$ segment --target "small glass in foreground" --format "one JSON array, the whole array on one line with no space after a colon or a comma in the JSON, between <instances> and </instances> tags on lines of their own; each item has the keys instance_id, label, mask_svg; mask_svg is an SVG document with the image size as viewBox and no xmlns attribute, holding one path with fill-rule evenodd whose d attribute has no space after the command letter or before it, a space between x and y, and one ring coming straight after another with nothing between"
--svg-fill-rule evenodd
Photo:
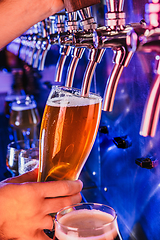
<instances>
[{"instance_id":1,"label":"small glass in foreground","mask_svg":"<svg viewBox=\"0 0 160 240\"><path fill-rule=\"evenodd\" d=\"M21 151L18 158L18 167L19 173L20 175L32 170L38 167L39 165L39 147L34 147L36 148L25 149L27 150L21 150Z\"/></svg>"},{"instance_id":2,"label":"small glass in foreground","mask_svg":"<svg viewBox=\"0 0 160 240\"><path fill-rule=\"evenodd\" d=\"M7 167L10 171L12 174L12 176L18 176L20 173L18 167L19 169L19 162L18 164L19 158L18 160L20 152L23 150L37 148L39 148L39 140L37 139L35 140L21 140L16 142L12 142L7 146L7 150L6 163Z\"/></svg>"},{"instance_id":3,"label":"small glass in foreground","mask_svg":"<svg viewBox=\"0 0 160 240\"><path fill-rule=\"evenodd\" d=\"M57 213L55 220L55 239L60 240L122 240L119 231L117 221L117 216L115 210L107 205L94 203L82 203L70 206L63 209Z\"/></svg>"}]
</instances>

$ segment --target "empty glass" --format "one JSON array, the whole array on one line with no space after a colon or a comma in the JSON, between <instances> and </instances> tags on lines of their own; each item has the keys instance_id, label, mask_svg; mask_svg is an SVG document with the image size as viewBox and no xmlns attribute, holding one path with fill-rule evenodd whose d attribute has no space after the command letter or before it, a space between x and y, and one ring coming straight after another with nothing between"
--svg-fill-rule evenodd
<instances>
[{"instance_id":1,"label":"empty glass","mask_svg":"<svg viewBox=\"0 0 160 240\"><path fill-rule=\"evenodd\" d=\"M20 175L27 172L32 170L38 167L39 163L39 149L40 148L37 147L33 148L25 150L21 150L21 151L18 158L18 171Z\"/></svg>"},{"instance_id":2,"label":"empty glass","mask_svg":"<svg viewBox=\"0 0 160 240\"><path fill-rule=\"evenodd\" d=\"M7 149L6 164L10 171L11 171L13 177L19 175L18 164L18 160L20 152L23 150L29 149L38 148L39 144L39 140L38 139L36 140L26 140L28 141L21 140L16 142L12 142L8 145Z\"/></svg>"}]
</instances>

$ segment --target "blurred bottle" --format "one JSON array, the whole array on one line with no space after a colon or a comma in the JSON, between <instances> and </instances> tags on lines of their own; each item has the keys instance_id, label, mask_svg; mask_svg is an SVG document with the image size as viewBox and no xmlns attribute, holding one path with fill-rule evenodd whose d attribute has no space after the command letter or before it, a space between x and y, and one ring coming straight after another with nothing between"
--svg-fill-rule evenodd
<instances>
[{"instance_id":1,"label":"blurred bottle","mask_svg":"<svg viewBox=\"0 0 160 240\"><path fill-rule=\"evenodd\" d=\"M5 114L8 119L10 116L10 114L12 102L16 101L17 97L19 99L25 99L26 95L24 90L23 73L23 69L19 68L16 68L12 69L13 78L12 91L8 93L6 97L5 98Z\"/></svg>"},{"instance_id":2,"label":"blurred bottle","mask_svg":"<svg viewBox=\"0 0 160 240\"><path fill-rule=\"evenodd\" d=\"M12 103L10 117L9 121L10 125L11 126L13 131L14 141L23 140L27 141L28 140L30 139L37 140L39 136L39 133L38 126L40 122L40 119L36 103L33 96L28 96L28 95L24 98L18 98Z\"/></svg>"}]
</instances>

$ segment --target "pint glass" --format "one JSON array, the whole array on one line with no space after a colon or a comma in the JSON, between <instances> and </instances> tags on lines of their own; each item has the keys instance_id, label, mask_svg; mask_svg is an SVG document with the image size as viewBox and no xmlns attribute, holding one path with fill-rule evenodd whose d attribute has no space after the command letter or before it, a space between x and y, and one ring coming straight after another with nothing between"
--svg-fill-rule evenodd
<instances>
[{"instance_id":1,"label":"pint glass","mask_svg":"<svg viewBox=\"0 0 160 240\"><path fill-rule=\"evenodd\" d=\"M101 113L101 104L102 100L100 96L90 93L88 97L81 97L81 91L77 89L64 87L53 86L47 101L42 120L40 134L40 153L39 172L38 181L67 180L75 180L78 178L82 168L90 152L97 134Z\"/></svg>"},{"instance_id":2,"label":"pint glass","mask_svg":"<svg viewBox=\"0 0 160 240\"><path fill-rule=\"evenodd\" d=\"M25 140L27 140L26 141L30 139L37 140L38 138L38 124L40 123L40 119L38 111L36 102L34 101L33 97L27 96L24 98L17 98L17 100L16 101L12 103L11 110L10 121L10 126L12 127L14 136L14 141Z\"/></svg>"},{"instance_id":3,"label":"pint glass","mask_svg":"<svg viewBox=\"0 0 160 240\"><path fill-rule=\"evenodd\" d=\"M103 204L93 203L82 203L74 205L65 208L61 210L56 214L55 221L55 240L122 240L121 236L119 232L117 221L117 215L114 209L108 206Z\"/></svg>"}]
</instances>

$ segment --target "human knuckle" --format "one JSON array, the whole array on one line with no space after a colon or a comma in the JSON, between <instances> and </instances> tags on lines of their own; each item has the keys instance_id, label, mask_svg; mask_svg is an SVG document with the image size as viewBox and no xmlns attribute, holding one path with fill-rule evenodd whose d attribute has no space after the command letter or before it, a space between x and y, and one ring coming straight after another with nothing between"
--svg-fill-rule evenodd
<instances>
[{"instance_id":1,"label":"human knuckle","mask_svg":"<svg viewBox=\"0 0 160 240\"><path fill-rule=\"evenodd\" d=\"M69 195L71 192L71 187L68 181L64 181L63 184L63 190L65 194Z\"/></svg>"}]
</instances>

